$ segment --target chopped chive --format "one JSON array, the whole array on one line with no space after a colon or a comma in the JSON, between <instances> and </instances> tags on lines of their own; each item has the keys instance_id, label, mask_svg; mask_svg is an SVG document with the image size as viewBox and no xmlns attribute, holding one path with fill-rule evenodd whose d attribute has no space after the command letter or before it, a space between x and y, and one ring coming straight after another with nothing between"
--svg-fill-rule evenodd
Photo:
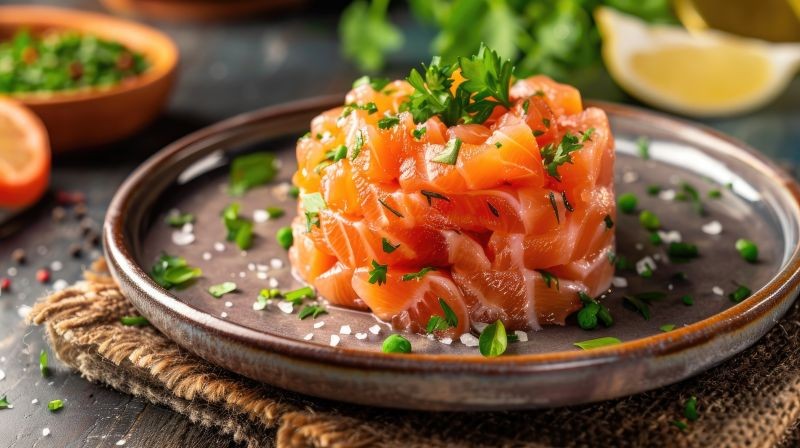
<instances>
[{"instance_id":1,"label":"chopped chive","mask_svg":"<svg viewBox=\"0 0 800 448\"><path fill-rule=\"evenodd\" d=\"M651 232L649 235L649 240L651 244L656 245L661 245L663 241L659 233L657 232Z\"/></svg>"},{"instance_id":2,"label":"chopped chive","mask_svg":"<svg viewBox=\"0 0 800 448\"><path fill-rule=\"evenodd\" d=\"M648 210L644 210L640 213L639 218L640 223L646 230L653 231L658 230L661 226L660 220L658 216Z\"/></svg>"},{"instance_id":3,"label":"chopped chive","mask_svg":"<svg viewBox=\"0 0 800 448\"><path fill-rule=\"evenodd\" d=\"M270 219L275 219L280 217L284 215L285 213L284 209L283 209L279 207L268 207L264 210L268 213L267 214Z\"/></svg>"},{"instance_id":4,"label":"chopped chive","mask_svg":"<svg viewBox=\"0 0 800 448\"><path fill-rule=\"evenodd\" d=\"M293 245L293 234L291 226L286 226L279 229L276 233L276 240L281 247L287 250Z\"/></svg>"},{"instance_id":5,"label":"chopped chive","mask_svg":"<svg viewBox=\"0 0 800 448\"><path fill-rule=\"evenodd\" d=\"M392 207L386 203L384 199L378 199L379 203L387 209L393 214L398 217L403 218L404 216L397 210Z\"/></svg>"},{"instance_id":6,"label":"chopped chive","mask_svg":"<svg viewBox=\"0 0 800 448\"><path fill-rule=\"evenodd\" d=\"M382 346L382 352L387 353L411 353L412 349L410 341L398 334L392 334L383 341Z\"/></svg>"},{"instance_id":7,"label":"chopped chive","mask_svg":"<svg viewBox=\"0 0 800 448\"><path fill-rule=\"evenodd\" d=\"M420 280L426 274L431 271L436 270L435 268L431 267L425 267L414 273L407 273L402 276L402 281Z\"/></svg>"},{"instance_id":8,"label":"chopped chive","mask_svg":"<svg viewBox=\"0 0 800 448\"><path fill-rule=\"evenodd\" d=\"M42 377L46 377L49 373L48 360L48 355L46 351L45 350L41 350L40 352L39 363L40 372Z\"/></svg>"},{"instance_id":9,"label":"chopped chive","mask_svg":"<svg viewBox=\"0 0 800 448\"><path fill-rule=\"evenodd\" d=\"M400 242L396 245L392 245L390 241L385 238L382 238L382 248L385 253L389 254L393 252L399 247L400 247Z\"/></svg>"},{"instance_id":10,"label":"chopped chive","mask_svg":"<svg viewBox=\"0 0 800 448\"><path fill-rule=\"evenodd\" d=\"M300 191L298 187L293 185L291 185L288 190L288 195L293 198L295 198L295 199L299 197Z\"/></svg>"},{"instance_id":11,"label":"chopped chive","mask_svg":"<svg viewBox=\"0 0 800 448\"><path fill-rule=\"evenodd\" d=\"M618 205L620 209L623 213L630 214L634 212L637 206L638 200L634 194L630 193L624 193L618 197Z\"/></svg>"},{"instance_id":12,"label":"chopped chive","mask_svg":"<svg viewBox=\"0 0 800 448\"><path fill-rule=\"evenodd\" d=\"M149 321L145 317L141 316L124 316L120 317L120 324L127 326L145 326L149 325Z\"/></svg>"},{"instance_id":13,"label":"chopped chive","mask_svg":"<svg viewBox=\"0 0 800 448\"><path fill-rule=\"evenodd\" d=\"M533 130L533 135L534 137L538 137L544 134L545 132L541 130L537 129L535 130Z\"/></svg>"},{"instance_id":14,"label":"chopped chive","mask_svg":"<svg viewBox=\"0 0 800 448\"><path fill-rule=\"evenodd\" d=\"M652 184L648 186L646 192L647 190L648 195L652 196L656 196L657 195L661 192L662 188L660 185Z\"/></svg>"},{"instance_id":15,"label":"chopped chive","mask_svg":"<svg viewBox=\"0 0 800 448\"><path fill-rule=\"evenodd\" d=\"M682 421L678 420L674 420L670 422L671 425L677 427L680 431L684 432L688 429L688 425Z\"/></svg>"},{"instance_id":16,"label":"chopped chive","mask_svg":"<svg viewBox=\"0 0 800 448\"><path fill-rule=\"evenodd\" d=\"M237 157L232 161L230 171L229 193L235 196L240 196L250 189L270 182L278 173L275 156L267 152L258 152Z\"/></svg>"},{"instance_id":17,"label":"chopped chive","mask_svg":"<svg viewBox=\"0 0 800 448\"><path fill-rule=\"evenodd\" d=\"M685 405L684 414L687 419L692 422L698 420L697 405L697 399L695 396L691 396L686 402Z\"/></svg>"},{"instance_id":18,"label":"chopped chive","mask_svg":"<svg viewBox=\"0 0 800 448\"><path fill-rule=\"evenodd\" d=\"M492 203L487 201L487 205L490 211L494 216L499 218L500 215L498 210L497 209Z\"/></svg>"},{"instance_id":19,"label":"chopped chive","mask_svg":"<svg viewBox=\"0 0 800 448\"><path fill-rule=\"evenodd\" d=\"M333 162L335 162L343 159L347 156L348 149L346 145L339 145L334 151L333 158Z\"/></svg>"},{"instance_id":20,"label":"chopped chive","mask_svg":"<svg viewBox=\"0 0 800 448\"><path fill-rule=\"evenodd\" d=\"M64 404L62 400L58 399L48 402L48 403L47 407L50 412L56 412L63 408Z\"/></svg>"},{"instance_id":21,"label":"chopped chive","mask_svg":"<svg viewBox=\"0 0 800 448\"><path fill-rule=\"evenodd\" d=\"M564 205L566 210L570 212L574 212L574 208L568 200L566 193L566 191L562 191L561 194Z\"/></svg>"},{"instance_id":22,"label":"chopped chive","mask_svg":"<svg viewBox=\"0 0 800 448\"><path fill-rule=\"evenodd\" d=\"M10 402L8 400L6 395L2 395L4 396L0 397L0 409L10 409L12 406Z\"/></svg>"},{"instance_id":23,"label":"chopped chive","mask_svg":"<svg viewBox=\"0 0 800 448\"><path fill-rule=\"evenodd\" d=\"M552 284L555 284L555 289L560 291L560 285L558 277L549 272L545 270L536 270L542 277L547 287L550 288L552 287Z\"/></svg>"},{"instance_id":24,"label":"chopped chive","mask_svg":"<svg viewBox=\"0 0 800 448\"><path fill-rule=\"evenodd\" d=\"M589 350L612 345L620 344L622 341L615 337L602 337L599 338L576 342L573 345L584 350Z\"/></svg>"},{"instance_id":25,"label":"chopped chive","mask_svg":"<svg viewBox=\"0 0 800 448\"><path fill-rule=\"evenodd\" d=\"M212 296L216 298L220 298L224 295L236 291L237 287L236 283L232 282L223 282L223 283L215 285L209 287L208 291Z\"/></svg>"},{"instance_id":26,"label":"chopped chive","mask_svg":"<svg viewBox=\"0 0 800 448\"><path fill-rule=\"evenodd\" d=\"M751 263L755 263L758 259L759 251L757 245L753 241L746 239L738 239L735 244L735 248L743 259Z\"/></svg>"},{"instance_id":27,"label":"chopped chive","mask_svg":"<svg viewBox=\"0 0 800 448\"><path fill-rule=\"evenodd\" d=\"M681 297L681 299L682 303L687 306L692 306L694 302L693 300L693 296L689 295L685 295Z\"/></svg>"},{"instance_id":28,"label":"chopped chive","mask_svg":"<svg viewBox=\"0 0 800 448\"><path fill-rule=\"evenodd\" d=\"M614 227L614 222L610 215L608 214L606 214L604 218L604 222L607 229L610 229Z\"/></svg>"},{"instance_id":29,"label":"chopped chive","mask_svg":"<svg viewBox=\"0 0 800 448\"><path fill-rule=\"evenodd\" d=\"M421 190L421 194L426 197L427 202L429 206L432 205L432 199L438 199L443 200L450 203L450 199L443 195L439 193L425 190Z\"/></svg>"},{"instance_id":30,"label":"chopped chive","mask_svg":"<svg viewBox=\"0 0 800 448\"><path fill-rule=\"evenodd\" d=\"M729 296L730 300L736 303L738 303L750 296L753 293L750 289L743 285L738 285L737 289L730 293Z\"/></svg>"},{"instance_id":31,"label":"chopped chive","mask_svg":"<svg viewBox=\"0 0 800 448\"><path fill-rule=\"evenodd\" d=\"M378 122L378 126L379 128L384 130L389 129L399 124L400 121L399 118L395 116L396 117L387 117L381 118Z\"/></svg>"},{"instance_id":32,"label":"chopped chive","mask_svg":"<svg viewBox=\"0 0 800 448\"><path fill-rule=\"evenodd\" d=\"M525 100L522 105L523 112L526 114L528 113L530 103L530 99L525 99Z\"/></svg>"},{"instance_id":33,"label":"chopped chive","mask_svg":"<svg viewBox=\"0 0 800 448\"><path fill-rule=\"evenodd\" d=\"M722 192L718 189L711 189L713 190L709 190L707 194L709 198L716 199L720 199L722 196Z\"/></svg>"},{"instance_id":34,"label":"chopped chive","mask_svg":"<svg viewBox=\"0 0 800 448\"><path fill-rule=\"evenodd\" d=\"M549 194L549 200L555 214L556 219L558 224L560 224L560 218L558 209L554 193L551 191Z\"/></svg>"},{"instance_id":35,"label":"chopped chive","mask_svg":"<svg viewBox=\"0 0 800 448\"><path fill-rule=\"evenodd\" d=\"M190 281L203 275L199 268L189 266L184 258L175 256L171 256L163 252L151 269L150 275L158 284L166 289L185 286Z\"/></svg>"},{"instance_id":36,"label":"chopped chive","mask_svg":"<svg viewBox=\"0 0 800 448\"><path fill-rule=\"evenodd\" d=\"M641 158L646 160L650 159L650 155L649 151L650 147L650 142L648 138L641 136L636 142L638 153Z\"/></svg>"},{"instance_id":37,"label":"chopped chive","mask_svg":"<svg viewBox=\"0 0 800 448\"><path fill-rule=\"evenodd\" d=\"M458 138L454 138L449 140L445 147L445 151L441 154L431 159L434 162L451 165L455 165L457 161L458 156L462 143L462 141Z\"/></svg>"},{"instance_id":38,"label":"chopped chive","mask_svg":"<svg viewBox=\"0 0 800 448\"><path fill-rule=\"evenodd\" d=\"M316 297L314 289L309 286L305 286L285 293L283 295L285 300L297 304L301 303L305 299L311 299Z\"/></svg>"},{"instance_id":39,"label":"chopped chive","mask_svg":"<svg viewBox=\"0 0 800 448\"><path fill-rule=\"evenodd\" d=\"M362 130L359 130L355 137L355 141L354 143L353 150L350 157L351 160L355 160L360 153L364 145L365 141Z\"/></svg>"},{"instance_id":40,"label":"chopped chive","mask_svg":"<svg viewBox=\"0 0 800 448\"><path fill-rule=\"evenodd\" d=\"M667 252L669 256L673 261L682 262L699 256L699 252L697 246L691 243L679 242L671 242L668 247Z\"/></svg>"}]
</instances>

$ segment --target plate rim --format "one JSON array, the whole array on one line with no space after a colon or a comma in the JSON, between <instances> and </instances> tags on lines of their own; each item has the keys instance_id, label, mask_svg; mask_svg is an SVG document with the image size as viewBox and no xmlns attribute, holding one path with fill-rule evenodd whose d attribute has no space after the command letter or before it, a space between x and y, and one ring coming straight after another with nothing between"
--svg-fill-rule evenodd
<instances>
[{"instance_id":1,"label":"plate rim","mask_svg":"<svg viewBox=\"0 0 800 448\"><path fill-rule=\"evenodd\" d=\"M333 94L280 104L237 115L189 134L157 152L130 174L117 190L110 204L103 226L103 244L112 274L119 284L121 275L137 287L158 310L191 326L201 326L205 331L231 339L252 349L264 350L293 359L327 365L399 372L437 372L500 374L524 374L539 371L569 370L616 362L621 358L631 359L672 355L745 328L779 306L795 299L795 293L800 285L800 244L795 246L781 270L765 285L756 290L749 298L714 315L667 333L657 334L587 351L575 350L530 354L514 354L491 358L479 355L410 353L406 354L379 353L343 347L336 347L287 338L245 327L191 307L155 283L136 261L124 230L125 215L131 206L130 199L155 168L179 157L188 148L217 134L287 115L318 112L341 104L343 95ZM784 193L794 209L786 212L800 222L800 185L773 162L745 143L705 125L633 106L601 101L586 101L585 107L598 107L615 115L631 117L637 116L665 129L699 132L728 144L724 152L742 160L768 178L769 182Z\"/></svg>"}]
</instances>

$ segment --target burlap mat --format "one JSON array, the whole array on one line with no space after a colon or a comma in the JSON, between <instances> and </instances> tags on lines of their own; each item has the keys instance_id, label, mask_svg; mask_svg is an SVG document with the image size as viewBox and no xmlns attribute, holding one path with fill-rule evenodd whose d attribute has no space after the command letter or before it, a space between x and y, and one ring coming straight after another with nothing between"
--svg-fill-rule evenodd
<instances>
[{"instance_id":1,"label":"burlap mat","mask_svg":"<svg viewBox=\"0 0 800 448\"><path fill-rule=\"evenodd\" d=\"M51 345L58 357L90 380L103 383L125 393L136 395L185 415L198 424L213 428L246 447L357 446L665 446L741 447L798 446L797 424L800 413L800 311L797 306L755 346L713 370L677 385L623 399L584 406L539 411L476 413L427 413L368 408L315 400L253 382L215 367L175 345L152 327L121 326L119 317L137 313L110 278L101 259L83 281L39 301L28 318L34 324L45 324ZM700 418L683 432L669 423L682 417L684 401L693 394L698 397Z\"/></svg>"}]
</instances>

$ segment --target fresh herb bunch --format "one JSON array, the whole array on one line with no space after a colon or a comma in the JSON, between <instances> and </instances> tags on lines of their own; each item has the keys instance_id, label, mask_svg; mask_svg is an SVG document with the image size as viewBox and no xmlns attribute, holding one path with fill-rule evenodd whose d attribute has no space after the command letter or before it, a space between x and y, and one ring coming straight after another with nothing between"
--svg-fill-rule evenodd
<instances>
[{"instance_id":1,"label":"fresh herb bunch","mask_svg":"<svg viewBox=\"0 0 800 448\"><path fill-rule=\"evenodd\" d=\"M475 53L482 42L497 50L499 54L514 61L520 76L542 73L562 80L576 69L589 67L600 63L600 38L591 12L598 6L605 5L656 23L676 23L668 0L407 0L412 13L417 20L435 28L438 32L432 43L431 53L442 55L444 63L453 63L461 56ZM344 11L339 26L343 52L364 70L375 71L384 65L386 54L401 48L403 41L402 31L390 21L387 12L389 0L356 0Z\"/></svg>"},{"instance_id":2,"label":"fresh herb bunch","mask_svg":"<svg viewBox=\"0 0 800 448\"><path fill-rule=\"evenodd\" d=\"M32 34L26 29L19 29L11 39L0 43L0 93L49 92L72 90L90 87L103 87L118 84L124 80L142 74L150 67L144 56L129 49L117 42L101 39L96 36L70 32L51 33L40 37Z\"/></svg>"}]
</instances>

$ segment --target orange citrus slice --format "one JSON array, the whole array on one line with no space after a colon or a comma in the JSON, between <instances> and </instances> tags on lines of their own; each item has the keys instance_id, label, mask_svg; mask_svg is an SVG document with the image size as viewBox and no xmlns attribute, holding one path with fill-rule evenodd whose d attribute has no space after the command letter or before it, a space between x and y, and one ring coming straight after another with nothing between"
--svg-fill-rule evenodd
<instances>
[{"instance_id":1,"label":"orange citrus slice","mask_svg":"<svg viewBox=\"0 0 800 448\"><path fill-rule=\"evenodd\" d=\"M19 208L27 206L37 201L47 188L50 168L50 149L47 133L43 124L35 114L22 105L14 101L0 98L0 207L9 208Z\"/></svg>"}]
</instances>

